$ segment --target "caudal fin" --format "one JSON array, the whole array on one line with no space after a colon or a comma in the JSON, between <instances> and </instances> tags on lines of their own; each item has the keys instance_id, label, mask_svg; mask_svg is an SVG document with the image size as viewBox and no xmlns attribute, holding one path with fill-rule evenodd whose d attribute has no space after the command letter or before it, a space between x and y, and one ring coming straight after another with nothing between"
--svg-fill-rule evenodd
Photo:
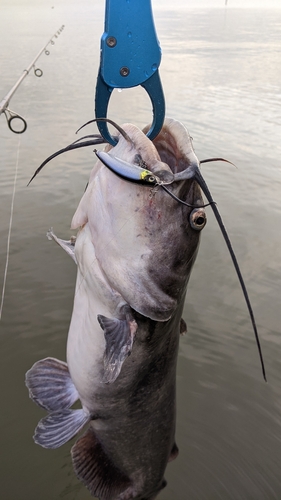
<instances>
[{"instance_id":1,"label":"caudal fin","mask_svg":"<svg viewBox=\"0 0 281 500\"><path fill-rule=\"evenodd\" d=\"M54 358L49 357L35 363L32 367L26 374L26 384L28 388L30 397L36 404L50 412L47 416L41 419L35 431L34 438L35 442L45 448L55 448L59 447L68 441L79 432L90 419L90 413L83 409L75 410L68 409L80 398L70 376L67 364Z\"/></svg>"},{"instance_id":2,"label":"caudal fin","mask_svg":"<svg viewBox=\"0 0 281 500\"><path fill-rule=\"evenodd\" d=\"M90 415L83 409L75 410L65 409L67 410L56 411L51 413L41 420L36 428L34 436L34 441L38 444L45 448L58 448L64 444L77 434L90 419Z\"/></svg>"},{"instance_id":3,"label":"caudal fin","mask_svg":"<svg viewBox=\"0 0 281 500\"><path fill-rule=\"evenodd\" d=\"M69 408L80 398L70 376L67 364L68 363L49 357L36 362L26 374L25 382L29 392L30 398L39 406L49 411L55 411Z\"/></svg>"},{"instance_id":4,"label":"caudal fin","mask_svg":"<svg viewBox=\"0 0 281 500\"><path fill-rule=\"evenodd\" d=\"M98 440L91 426L82 437L76 442L71 451L73 464L76 475L85 485L88 488L92 495L97 497L101 500L121 499L128 500L133 499L136 495L131 480L114 465L106 453L101 444Z\"/></svg>"}]
</instances>

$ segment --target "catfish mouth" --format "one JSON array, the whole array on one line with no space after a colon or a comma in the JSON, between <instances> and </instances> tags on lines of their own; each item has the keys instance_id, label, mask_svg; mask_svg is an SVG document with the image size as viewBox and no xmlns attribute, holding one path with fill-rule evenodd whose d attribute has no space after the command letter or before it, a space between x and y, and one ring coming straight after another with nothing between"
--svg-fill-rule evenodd
<instances>
[{"instance_id":1,"label":"catfish mouth","mask_svg":"<svg viewBox=\"0 0 281 500\"><path fill-rule=\"evenodd\" d=\"M189 167L196 158L195 154L193 153L192 140L188 132L180 123L170 119L166 119L160 132L153 141L153 143L156 148L162 162L169 166L173 174L176 174L185 170ZM143 131L146 135L150 127L148 126L143 129ZM191 155L194 158L190 158Z\"/></svg>"},{"instance_id":2,"label":"catfish mouth","mask_svg":"<svg viewBox=\"0 0 281 500\"><path fill-rule=\"evenodd\" d=\"M210 204L217 221L231 257L244 297L247 306L257 345L264 379L266 380L265 368L256 324L251 304L241 271L235 254L227 232L216 204L213 199L208 187L199 169L200 164L215 161L231 162L223 158L211 158L203 160L199 162L193 150L191 137L183 125L176 121L171 119L166 119L160 132L153 142L163 165L166 165L165 171L165 175L172 174L172 176L166 184L189 179L197 182L203 192L209 203L205 205L198 206L190 205L177 197L165 186L165 182L157 182L164 190L178 202L193 208L202 208ZM113 162L113 168L103 160L104 164L118 175L129 181L153 185L157 184L156 175L140 166L123 163ZM28 184L28 186L35 177L48 162L60 154L76 149L106 143L105 139L99 134L90 134L75 141L68 146L56 152L45 160L37 169ZM121 136L125 139L132 148L135 146L133 141L128 133L121 127L112 121L106 118L97 118L88 122L78 130L91 123L99 121L105 121L112 124L118 131L120 135L114 138L118 142ZM150 125L143 130L144 134L150 129ZM112 156L105 153L112 162Z\"/></svg>"}]
</instances>

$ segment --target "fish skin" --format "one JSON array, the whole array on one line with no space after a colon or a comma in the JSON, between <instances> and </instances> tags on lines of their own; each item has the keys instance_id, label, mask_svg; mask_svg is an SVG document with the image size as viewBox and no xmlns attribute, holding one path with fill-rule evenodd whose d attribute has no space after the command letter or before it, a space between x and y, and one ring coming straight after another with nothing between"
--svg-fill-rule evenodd
<instances>
[{"instance_id":1,"label":"fish skin","mask_svg":"<svg viewBox=\"0 0 281 500\"><path fill-rule=\"evenodd\" d=\"M77 263L77 278L73 310L67 344L67 363L71 379L85 411L91 418L88 431L72 448L73 465L77 475L95 496L102 500L152 500L165 485L164 474L168 461L176 457L175 433L176 411L175 389L177 356L182 313L188 280L198 251L200 233L191 228L188 218L192 208L179 204L161 189L152 189L127 182L118 177L98 161L91 174L89 183L72 221L72 229L80 228L75 243L75 256ZM134 163L136 155L140 155L150 171L156 174L164 170L175 173L189 167L196 159L188 132L180 123L170 119L165 121L163 129L153 144L138 128L126 123L123 127L132 140L133 145L120 136L114 149L107 145L106 150L129 163ZM104 383L104 355L106 348L105 334L97 316L126 322L130 318L134 338L130 354L122 361L118 375L111 383ZM193 205L202 205L201 191L196 182L190 179L171 184L170 188L180 198ZM118 343L113 349L121 349Z\"/></svg>"}]
</instances>

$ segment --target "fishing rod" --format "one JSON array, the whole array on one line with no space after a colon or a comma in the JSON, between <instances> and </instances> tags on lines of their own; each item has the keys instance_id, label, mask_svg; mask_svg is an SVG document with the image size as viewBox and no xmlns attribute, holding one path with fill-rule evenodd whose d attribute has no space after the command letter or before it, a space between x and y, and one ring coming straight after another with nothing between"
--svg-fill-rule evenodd
<instances>
[{"instance_id":1,"label":"fishing rod","mask_svg":"<svg viewBox=\"0 0 281 500\"><path fill-rule=\"evenodd\" d=\"M55 33L43 47L27 68L23 72L21 76L12 88L2 100L0 103L0 116L3 112L6 118L9 129L13 132L17 134L21 134L25 132L27 125L26 120L20 115L9 108L9 104L12 97L24 79L29 73L32 68L34 69L34 73L36 77L40 77L43 75L43 71L39 68L34 66L36 62L44 51L47 56L51 53L47 48L49 44L54 45L55 43L53 38L57 38L63 30L65 26L63 24L60 29ZM22 128L18 130L13 127L13 120L20 120L21 122Z\"/></svg>"}]
</instances>

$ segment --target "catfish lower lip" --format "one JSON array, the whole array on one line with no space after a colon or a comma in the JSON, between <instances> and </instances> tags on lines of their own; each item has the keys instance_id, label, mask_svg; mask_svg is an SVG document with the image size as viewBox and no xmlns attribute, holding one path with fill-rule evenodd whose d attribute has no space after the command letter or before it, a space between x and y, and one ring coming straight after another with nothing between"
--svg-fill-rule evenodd
<instances>
[{"instance_id":1,"label":"catfish lower lip","mask_svg":"<svg viewBox=\"0 0 281 500\"><path fill-rule=\"evenodd\" d=\"M76 241L61 240L51 231L47 234L69 253L77 264L77 278L73 309L67 344L67 363L51 357L36 362L26 375L26 383L32 400L49 412L40 422L35 431L35 442L46 448L57 448L72 438L88 423L88 428L72 447L73 469L93 495L101 500L142 499L152 500L165 485L164 474L168 460L176 458L178 450L175 440L175 391L177 354L180 331L186 330L181 318L188 281L198 252L200 233L206 222L199 182L212 203L211 195L199 175L199 162L195 156L189 134L179 122L168 119L153 144L136 126L127 123L119 132L117 145L112 148L108 145L105 150L130 165L145 167L153 175L163 171L177 179L170 187L172 192L184 205L171 197L162 189L124 181L98 160L92 171L87 188L72 219L72 229L78 229ZM86 147L100 141L101 137L87 138ZM84 146L77 142L60 152ZM70 409L77 400L81 400L81 409Z\"/></svg>"}]
</instances>

